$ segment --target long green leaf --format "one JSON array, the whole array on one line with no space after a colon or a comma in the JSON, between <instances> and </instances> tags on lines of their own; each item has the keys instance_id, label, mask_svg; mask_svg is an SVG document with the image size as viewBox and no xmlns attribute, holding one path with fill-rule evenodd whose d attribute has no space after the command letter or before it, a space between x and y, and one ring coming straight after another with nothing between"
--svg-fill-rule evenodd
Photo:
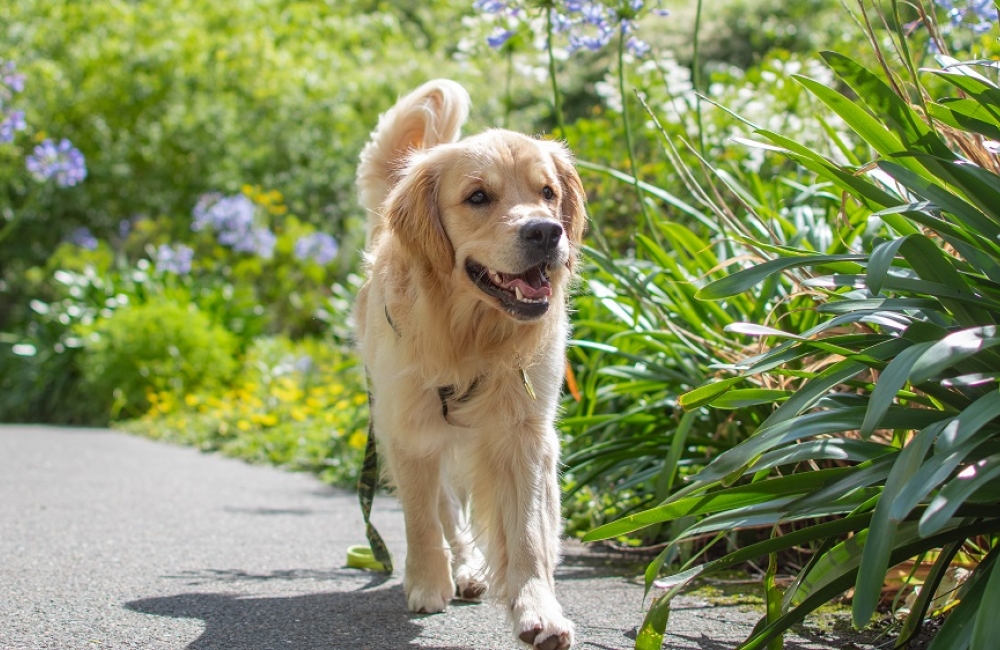
<instances>
[{"instance_id":1,"label":"long green leaf","mask_svg":"<svg viewBox=\"0 0 1000 650\"><path fill-rule=\"evenodd\" d=\"M920 278L925 281L946 286L963 294L971 294L975 293L963 276L955 269L953 261L942 251L940 246L925 235L915 235L907 238L900 248L900 252ZM988 310L975 307L961 300L954 300L939 294L942 304L948 308L959 322L967 326L990 323L992 319Z\"/></svg>"},{"instance_id":2,"label":"long green leaf","mask_svg":"<svg viewBox=\"0 0 1000 650\"><path fill-rule=\"evenodd\" d=\"M995 326L974 327L950 334L927 349L914 365L910 374L910 381L917 384L927 381L947 369L984 350L1000 345L1000 337Z\"/></svg>"},{"instance_id":3,"label":"long green leaf","mask_svg":"<svg viewBox=\"0 0 1000 650\"><path fill-rule=\"evenodd\" d=\"M1000 570L996 570L996 561L982 569L987 575L982 595L976 604L978 610L974 620L970 645L970 650L995 650L1000 640L1000 588Z\"/></svg>"},{"instance_id":4,"label":"long green leaf","mask_svg":"<svg viewBox=\"0 0 1000 650\"><path fill-rule=\"evenodd\" d=\"M733 389L712 400L711 406L718 409L739 409L764 404L775 404L789 398L793 393L792 391L771 389Z\"/></svg>"},{"instance_id":5,"label":"long green leaf","mask_svg":"<svg viewBox=\"0 0 1000 650\"><path fill-rule=\"evenodd\" d=\"M729 390L733 386L745 380L743 377L732 377L722 380L708 383L681 395L678 399L678 403L684 408L688 410L694 409L708 404Z\"/></svg>"},{"instance_id":6,"label":"long green leaf","mask_svg":"<svg viewBox=\"0 0 1000 650\"><path fill-rule=\"evenodd\" d=\"M947 428L938 439L936 446L938 454L947 454L955 451L984 427L994 422L1000 415L1000 392L991 391L978 399L963 411L957 418L958 426ZM996 435L997 429L996 424L990 428L988 434Z\"/></svg>"},{"instance_id":7,"label":"long green leaf","mask_svg":"<svg viewBox=\"0 0 1000 650\"><path fill-rule=\"evenodd\" d=\"M948 125L962 130L977 133L991 139L1000 139L1000 125L997 121L997 116L980 103L971 99L960 99L958 100L943 100L939 103L932 102L927 104L928 112L931 117Z\"/></svg>"},{"instance_id":8,"label":"long green leaf","mask_svg":"<svg viewBox=\"0 0 1000 650\"><path fill-rule=\"evenodd\" d=\"M894 532L898 529L899 521L895 521L889 516L892 502L920 467L937 434L943 428L935 423L916 434L901 452L887 478L884 490L875 508L868 536L862 552L852 607L853 624L858 628L867 625L874 613L880 597L882 585L894 543Z\"/></svg>"},{"instance_id":9,"label":"long green leaf","mask_svg":"<svg viewBox=\"0 0 1000 650\"><path fill-rule=\"evenodd\" d=\"M739 650L757 650L774 638L804 619L810 613L846 590L855 580L854 571L848 570L803 600L801 604L789 610L780 620L754 632L754 636L739 646ZM980 534L991 532L996 522L976 522L947 531L929 538L919 538L895 548L889 561L894 564L958 540L968 539ZM938 645L935 650L955 650L961 647L956 645ZM941 635L940 631L934 641Z\"/></svg>"},{"instance_id":10,"label":"long green leaf","mask_svg":"<svg viewBox=\"0 0 1000 650\"><path fill-rule=\"evenodd\" d=\"M803 441L785 448L781 448L765 453L749 468L747 472L758 472L762 470L785 465L790 465L808 461L835 460L847 462L859 462L873 460L885 454L895 451L893 447L875 442L845 438L827 438L815 440Z\"/></svg>"},{"instance_id":11,"label":"long green leaf","mask_svg":"<svg viewBox=\"0 0 1000 650\"><path fill-rule=\"evenodd\" d=\"M653 524L662 523L688 516L704 514L764 503L779 497L798 494L817 489L847 472L851 468L836 468L805 474L793 474L776 479L761 481L702 495L689 497L634 514L596 528L585 535L583 541L588 542L608 539L629 533Z\"/></svg>"},{"instance_id":12,"label":"long green leaf","mask_svg":"<svg viewBox=\"0 0 1000 650\"><path fill-rule=\"evenodd\" d=\"M942 210L954 216L958 224L970 231L969 236L979 234L994 247L1000 234L1000 225L990 219L981 211L960 197L942 187L934 181L930 181L891 161L880 161L878 164L880 168L916 195L932 203Z\"/></svg>"},{"instance_id":13,"label":"long green leaf","mask_svg":"<svg viewBox=\"0 0 1000 650\"><path fill-rule=\"evenodd\" d=\"M877 296L881 291L884 279L899 249L905 242L908 237L898 237L878 245L872 252L868 262L866 281L870 293Z\"/></svg>"},{"instance_id":14,"label":"long green leaf","mask_svg":"<svg viewBox=\"0 0 1000 650\"><path fill-rule=\"evenodd\" d=\"M710 283L697 292L696 297L702 300L718 300L734 296L748 290L763 281L771 275L793 268L821 265L827 263L845 261L862 261L866 257L858 255L805 255L797 258L780 258L769 260Z\"/></svg>"},{"instance_id":15,"label":"long green leaf","mask_svg":"<svg viewBox=\"0 0 1000 650\"><path fill-rule=\"evenodd\" d=\"M992 456L974 464L947 483L931 501L921 517L919 524L921 535L929 535L939 530L974 493L983 487L992 484L1000 475L1000 456Z\"/></svg>"},{"instance_id":16,"label":"long green leaf","mask_svg":"<svg viewBox=\"0 0 1000 650\"><path fill-rule=\"evenodd\" d=\"M864 67L840 53L827 51L820 54L835 73L853 89L872 112L886 122L905 144L907 149L918 150L946 159L954 159L955 155L927 123L924 118L913 109L908 101L897 94L883 81ZM890 155L899 151L879 151L884 155Z\"/></svg>"},{"instance_id":17,"label":"long green leaf","mask_svg":"<svg viewBox=\"0 0 1000 650\"><path fill-rule=\"evenodd\" d=\"M999 547L993 549L984 561L973 571L972 575L962 588L961 599L958 606L951 612L928 646L926 650L963 650L970 647L977 614L985 594L987 584L995 571L996 559ZM990 612L995 616L996 612Z\"/></svg>"},{"instance_id":18,"label":"long green leaf","mask_svg":"<svg viewBox=\"0 0 1000 650\"><path fill-rule=\"evenodd\" d=\"M908 381L912 367L920 357L932 344L928 343L918 343L902 351L893 359L889 363L882 372L873 390L860 432L863 437L868 438L879 425L882 417L894 401L898 393Z\"/></svg>"}]
</instances>

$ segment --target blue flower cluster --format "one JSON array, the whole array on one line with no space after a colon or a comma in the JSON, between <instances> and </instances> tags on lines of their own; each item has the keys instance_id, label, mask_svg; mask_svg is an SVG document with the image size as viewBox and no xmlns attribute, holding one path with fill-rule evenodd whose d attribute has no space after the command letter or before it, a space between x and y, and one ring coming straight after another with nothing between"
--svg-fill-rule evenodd
<instances>
[{"instance_id":1,"label":"blue flower cluster","mask_svg":"<svg viewBox=\"0 0 1000 650\"><path fill-rule=\"evenodd\" d=\"M37 145L25 159L27 169L35 179L42 182L52 180L58 185L64 187L76 185L86 177L87 169L83 154L66 139L58 141L47 139ZM0 60L0 144L8 144L14 141L16 132L26 130L26 124L23 111L12 109L11 102L15 95L24 90L25 78L23 74L17 74L15 62Z\"/></svg>"},{"instance_id":2,"label":"blue flower cluster","mask_svg":"<svg viewBox=\"0 0 1000 650\"><path fill-rule=\"evenodd\" d=\"M619 33L627 37L626 46L631 53L637 56L642 56L649 52L649 45L634 35L638 27L636 22L640 14L646 7L645 0L623 0L610 4L596 0L557 0L553 2L536 2L536 8L549 7L549 16L554 32L566 36L570 54L579 50L598 51L605 47ZM526 24L531 4L515 0L475 0L473 6L477 10L505 21L506 26L497 26L486 42L493 48L501 48L518 32L510 27ZM654 9L655 14L666 15L665 11Z\"/></svg>"},{"instance_id":3,"label":"blue flower cluster","mask_svg":"<svg viewBox=\"0 0 1000 650\"><path fill-rule=\"evenodd\" d=\"M58 142L51 139L46 139L36 146L31 154L26 157L25 162L28 170L36 180L41 181L52 180L61 187L73 186L85 179L87 172L84 156L69 140L63 139Z\"/></svg>"},{"instance_id":4,"label":"blue flower cluster","mask_svg":"<svg viewBox=\"0 0 1000 650\"><path fill-rule=\"evenodd\" d=\"M16 93L22 92L24 87L24 76L17 73L15 64L11 61L4 62L0 59L0 143L9 143L13 141L15 132L26 128L23 111L15 110L10 107L10 103Z\"/></svg>"},{"instance_id":5,"label":"blue flower cluster","mask_svg":"<svg viewBox=\"0 0 1000 650\"><path fill-rule=\"evenodd\" d=\"M88 227L79 227L69 234L68 240L75 245L91 251L96 250L98 246L98 241Z\"/></svg>"},{"instance_id":6,"label":"blue flower cluster","mask_svg":"<svg viewBox=\"0 0 1000 650\"><path fill-rule=\"evenodd\" d=\"M191 271L194 253L193 249L183 244L179 244L174 247L164 244L158 247L156 254L156 267L158 271L166 273L172 273L178 275L186 275Z\"/></svg>"},{"instance_id":7,"label":"blue flower cluster","mask_svg":"<svg viewBox=\"0 0 1000 650\"><path fill-rule=\"evenodd\" d=\"M224 196L218 193L210 193L202 196L193 210L194 219L191 229L198 231L209 229L215 233L219 242L235 251L253 253L265 259L271 259L277 238L267 227L255 226L256 207L252 201L244 195Z\"/></svg>"},{"instance_id":8,"label":"blue flower cluster","mask_svg":"<svg viewBox=\"0 0 1000 650\"><path fill-rule=\"evenodd\" d=\"M299 238L294 245L294 256L301 261L312 260L322 266L329 264L338 254L339 247L335 239L327 233L316 232Z\"/></svg>"},{"instance_id":9,"label":"blue flower cluster","mask_svg":"<svg viewBox=\"0 0 1000 650\"><path fill-rule=\"evenodd\" d=\"M998 11L994 0L967 0L963 1L945 0L935 0L936 4L946 11L951 27L966 27L978 34L986 33L998 22Z\"/></svg>"}]
</instances>

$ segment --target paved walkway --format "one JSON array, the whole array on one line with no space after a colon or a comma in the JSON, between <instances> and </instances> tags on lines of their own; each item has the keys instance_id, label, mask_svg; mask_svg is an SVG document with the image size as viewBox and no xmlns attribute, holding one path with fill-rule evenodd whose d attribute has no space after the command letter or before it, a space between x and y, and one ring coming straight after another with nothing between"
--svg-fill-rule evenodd
<instances>
[{"instance_id":1,"label":"paved walkway","mask_svg":"<svg viewBox=\"0 0 1000 650\"><path fill-rule=\"evenodd\" d=\"M496 606L456 604L443 614L421 617L407 612L398 574L389 580L344 566L346 547L365 541L355 495L325 486L313 478L100 429L0 426L0 650L67 650L106 648L221 650L395 650L404 648L514 650L504 612ZM612 650L631 648L635 625L641 620L642 588L621 565L609 566L607 558L571 544L556 580L565 610L578 626L578 648ZM674 608L665 647L677 650L726 650L736 647L760 614L740 607L715 607L696 599L680 600ZM404 550L401 512L389 497L377 498L374 519L402 567ZM788 650L843 650L868 647L829 635L788 640Z\"/></svg>"}]
</instances>

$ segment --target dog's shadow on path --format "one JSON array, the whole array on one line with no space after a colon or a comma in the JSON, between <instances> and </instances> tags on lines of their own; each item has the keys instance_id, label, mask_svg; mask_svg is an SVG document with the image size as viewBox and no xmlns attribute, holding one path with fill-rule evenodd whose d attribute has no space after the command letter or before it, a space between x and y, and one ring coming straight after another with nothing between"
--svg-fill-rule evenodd
<instances>
[{"instance_id":1,"label":"dog's shadow on path","mask_svg":"<svg viewBox=\"0 0 1000 650\"><path fill-rule=\"evenodd\" d=\"M126 603L128 609L136 612L167 617L200 619L206 624L203 634L187 646L188 650L282 650L351 649L391 650L413 647L409 644L421 634L422 628L406 610L401 585L390 588L341 592L328 592L284 597L266 596L244 596L222 593L189 593L137 600ZM460 650L442 647L429 650Z\"/></svg>"}]
</instances>

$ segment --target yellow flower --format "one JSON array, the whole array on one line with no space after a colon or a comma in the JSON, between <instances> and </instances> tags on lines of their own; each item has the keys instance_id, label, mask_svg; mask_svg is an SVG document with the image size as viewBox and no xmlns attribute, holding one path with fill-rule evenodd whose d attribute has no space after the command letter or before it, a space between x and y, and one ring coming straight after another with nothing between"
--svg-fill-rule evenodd
<instances>
[{"instance_id":1,"label":"yellow flower","mask_svg":"<svg viewBox=\"0 0 1000 650\"><path fill-rule=\"evenodd\" d=\"M359 393L354 396L352 402L357 406L361 406L367 402L367 395L363 393Z\"/></svg>"},{"instance_id":2,"label":"yellow flower","mask_svg":"<svg viewBox=\"0 0 1000 650\"><path fill-rule=\"evenodd\" d=\"M356 430L350 437L348 441L349 446L355 449L361 450L365 448L367 441L367 432L360 430Z\"/></svg>"},{"instance_id":3,"label":"yellow flower","mask_svg":"<svg viewBox=\"0 0 1000 650\"><path fill-rule=\"evenodd\" d=\"M238 420L236 425L239 430L243 431L248 431L252 429L252 423L245 419Z\"/></svg>"},{"instance_id":4,"label":"yellow flower","mask_svg":"<svg viewBox=\"0 0 1000 650\"><path fill-rule=\"evenodd\" d=\"M295 420L300 422L305 420L308 418L308 414L306 410L299 407L293 407L290 412L290 416Z\"/></svg>"},{"instance_id":5,"label":"yellow flower","mask_svg":"<svg viewBox=\"0 0 1000 650\"><path fill-rule=\"evenodd\" d=\"M346 410L350 405L347 399L341 399L334 405L334 409L339 411Z\"/></svg>"},{"instance_id":6,"label":"yellow flower","mask_svg":"<svg viewBox=\"0 0 1000 650\"><path fill-rule=\"evenodd\" d=\"M251 420L257 424L268 427L276 425L278 422L278 418L273 414L268 413L262 414L254 413L256 414L251 415Z\"/></svg>"},{"instance_id":7,"label":"yellow flower","mask_svg":"<svg viewBox=\"0 0 1000 650\"><path fill-rule=\"evenodd\" d=\"M200 400L198 396L194 394L186 394L184 400L187 406L193 407L199 404Z\"/></svg>"}]
</instances>

